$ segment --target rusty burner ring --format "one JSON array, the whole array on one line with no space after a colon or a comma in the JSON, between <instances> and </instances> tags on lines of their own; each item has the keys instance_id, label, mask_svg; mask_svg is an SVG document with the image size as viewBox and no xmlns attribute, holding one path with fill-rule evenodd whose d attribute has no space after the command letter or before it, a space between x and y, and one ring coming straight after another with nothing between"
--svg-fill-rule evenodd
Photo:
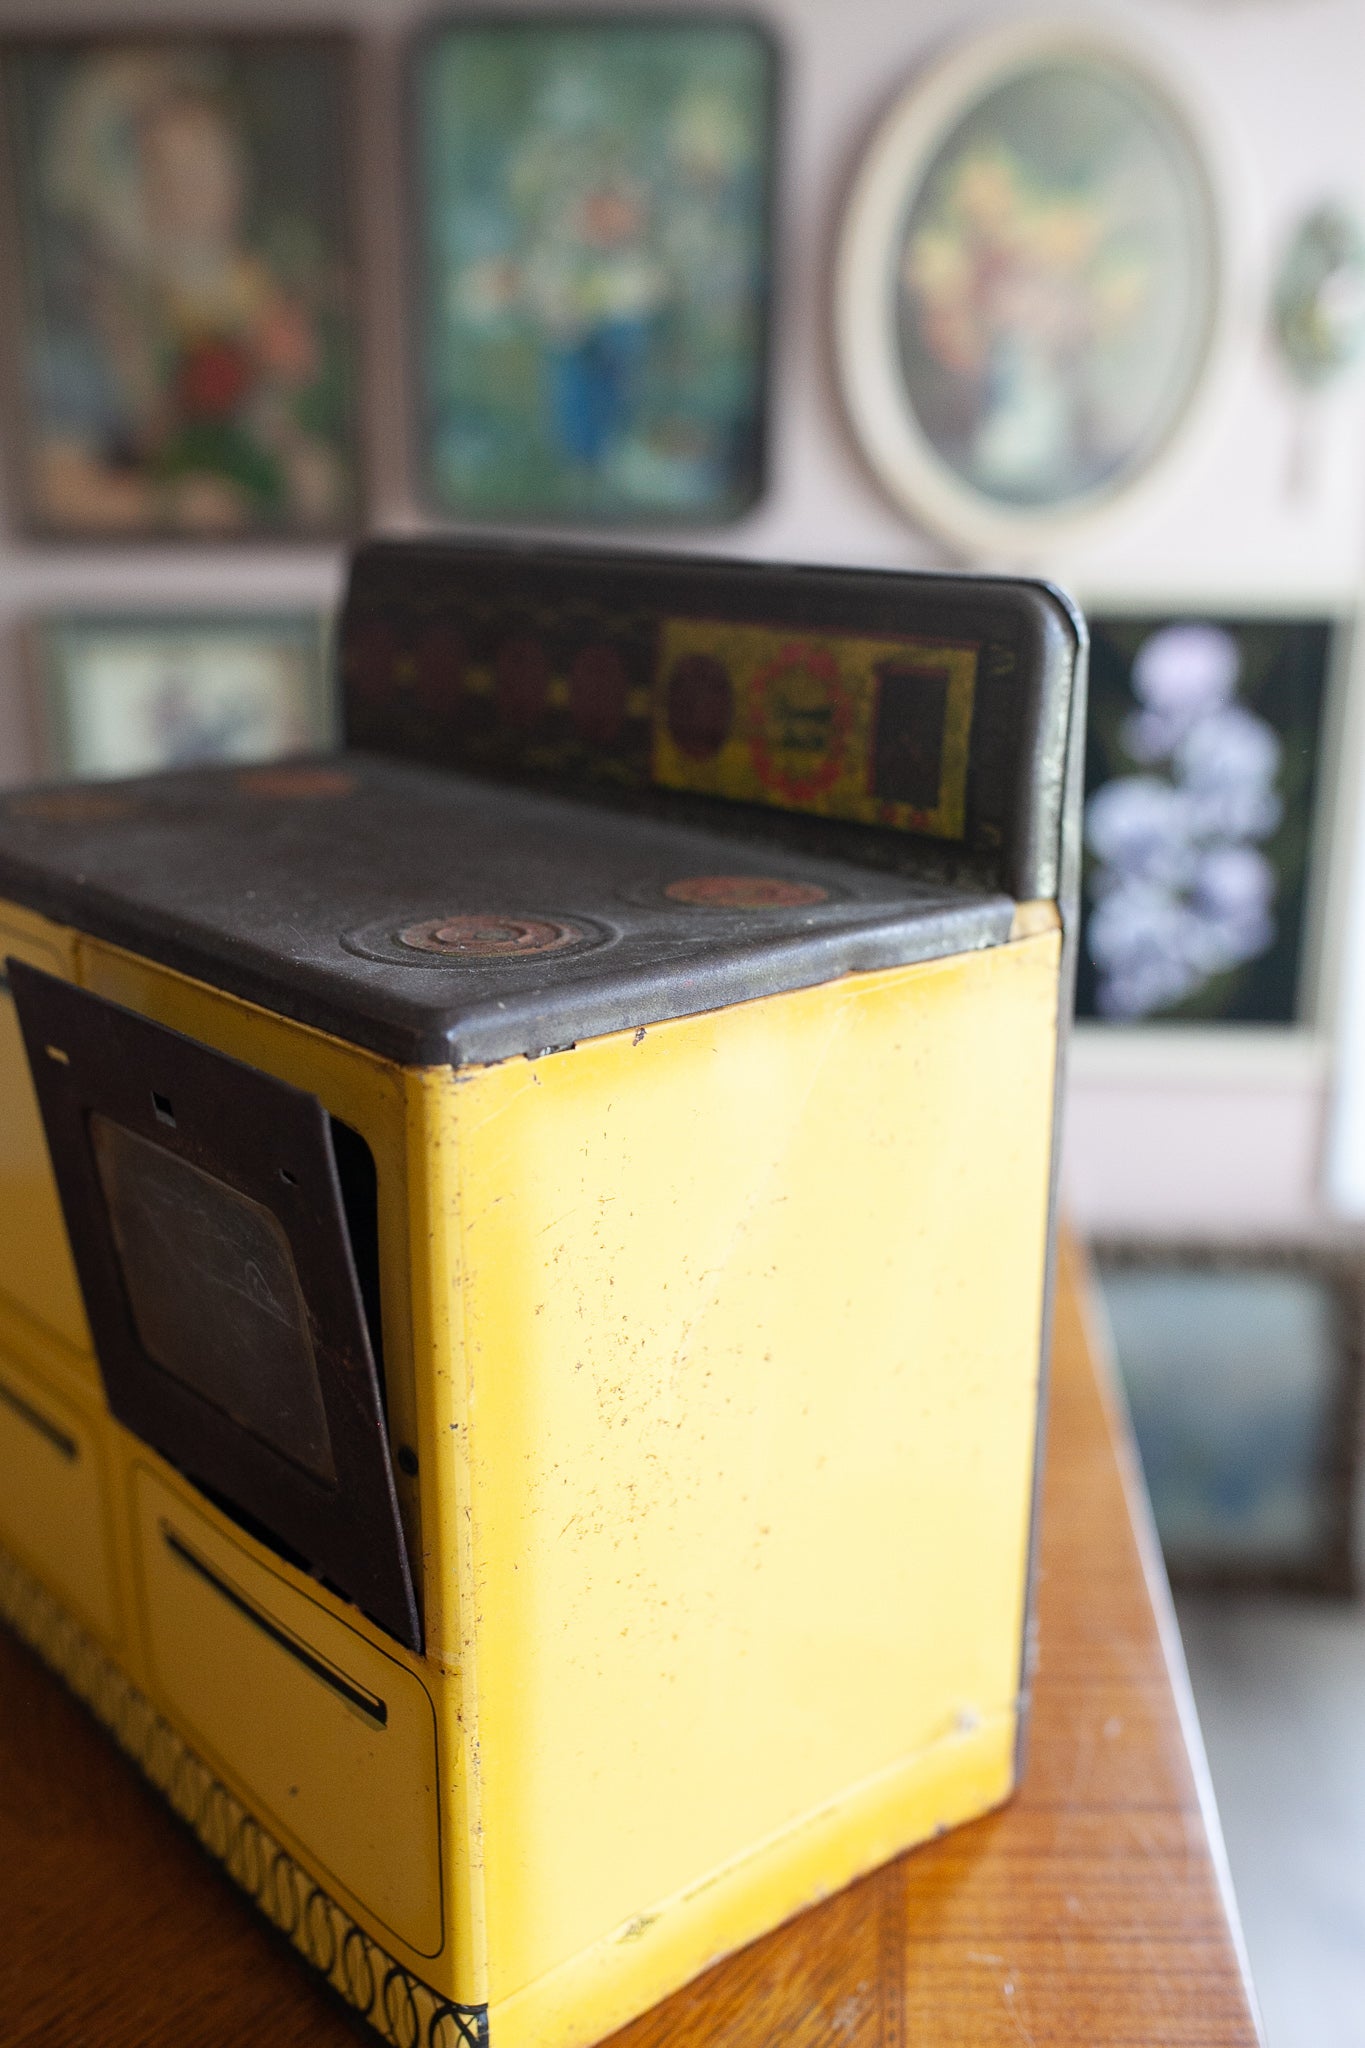
<instances>
[{"instance_id":1,"label":"rusty burner ring","mask_svg":"<svg viewBox=\"0 0 1365 2048\"><path fill-rule=\"evenodd\" d=\"M663 894L670 902L695 907L728 910L790 909L825 903L830 900L830 890L817 884L770 876L740 875L706 875L679 879L665 885Z\"/></svg>"},{"instance_id":2,"label":"rusty burner ring","mask_svg":"<svg viewBox=\"0 0 1365 2048\"><path fill-rule=\"evenodd\" d=\"M455 971L507 965L517 961L540 961L608 945L618 934L610 927L585 917L491 911L448 911L441 915L413 916L413 905L405 922L394 916L342 934L340 943L347 951L366 959L404 968Z\"/></svg>"},{"instance_id":3,"label":"rusty burner ring","mask_svg":"<svg viewBox=\"0 0 1365 2048\"><path fill-rule=\"evenodd\" d=\"M349 771L325 764L285 763L241 770L235 778L235 786L240 793L249 797L288 803L341 797L352 793L358 786L357 777Z\"/></svg>"},{"instance_id":4,"label":"rusty burner ring","mask_svg":"<svg viewBox=\"0 0 1365 2048\"><path fill-rule=\"evenodd\" d=\"M577 945L590 936L583 928L567 920L539 917L505 916L492 913L465 913L425 920L407 927L397 934L398 943L414 951L467 961L537 957Z\"/></svg>"},{"instance_id":5,"label":"rusty burner ring","mask_svg":"<svg viewBox=\"0 0 1365 2048\"><path fill-rule=\"evenodd\" d=\"M60 824L106 823L134 817L145 808L141 797L84 786L36 792L10 799L3 807L8 816Z\"/></svg>"}]
</instances>

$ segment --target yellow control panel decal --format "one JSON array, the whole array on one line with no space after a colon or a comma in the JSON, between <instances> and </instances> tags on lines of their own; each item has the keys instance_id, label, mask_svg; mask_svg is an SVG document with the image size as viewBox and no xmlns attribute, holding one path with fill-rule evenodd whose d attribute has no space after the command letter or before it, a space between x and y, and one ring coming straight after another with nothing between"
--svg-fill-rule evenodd
<instances>
[{"instance_id":1,"label":"yellow control panel decal","mask_svg":"<svg viewBox=\"0 0 1365 2048\"><path fill-rule=\"evenodd\" d=\"M975 645L794 632L786 628L679 617L663 625L653 709L652 780L660 787L959 840L965 832L969 747L977 661Z\"/></svg>"}]
</instances>

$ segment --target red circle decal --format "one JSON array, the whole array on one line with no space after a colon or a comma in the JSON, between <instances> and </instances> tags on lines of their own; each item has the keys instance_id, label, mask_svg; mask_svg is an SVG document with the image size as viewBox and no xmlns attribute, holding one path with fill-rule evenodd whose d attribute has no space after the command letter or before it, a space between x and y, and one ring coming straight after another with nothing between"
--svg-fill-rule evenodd
<instances>
[{"instance_id":1,"label":"red circle decal","mask_svg":"<svg viewBox=\"0 0 1365 2048\"><path fill-rule=\"evenodd\" d=\"M617 737L625 719L629 689L629 679L624 660L617 649L605 643L594 643L580 649L571 666L568 681L570 717L580 736L589 743L608 744Z\"/></svg>"},{"instance_id":2,"label":"red circle decal","mask_svg":"<svg viewBox=\"0 0 1365 2048\"><path fill-rule=\"evenodd\" d=\"M525 728L535 725L543 713L550 679L549 663L543 643L532 635L518 635L504 641L498 650L495 663L496 697L500 719L508 725Z\"/></svg>"},{"instance_id":3,"label":"red circle decal","mask_svg":"<svg viewBox=\"0 0 1365 2048\"><path fill-rule=\"evenodd\" d=\"M829 649L795 642L783 648L754 679L755 731L752 747L755 770L764 787L776 791L794 803L805 803L829 789L839 778L852 717L852 704L834 655Z\"/></svg>"},{"instance_id":4,"label":"red circle decal","mask_svg":"<svg viewBox=\"0 0 1365 2048\"><path fill-rule=\"evenodd\" d=\"M728 670L717 657L701 653L684 654L674 665L668 680L666 710L668 732L679 751L695 760L706 760L717 754L730 732L734 714L734 687Z\"/></svg>"}]
</instances>

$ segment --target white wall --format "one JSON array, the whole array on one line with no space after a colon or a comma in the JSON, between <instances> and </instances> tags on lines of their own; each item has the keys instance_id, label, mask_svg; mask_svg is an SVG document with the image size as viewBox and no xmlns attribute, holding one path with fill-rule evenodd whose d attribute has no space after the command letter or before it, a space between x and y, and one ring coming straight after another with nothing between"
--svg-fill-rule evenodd
<instances>
[{"instance_id":1,"label":"white wall","mask_svg":"<svg viewBox=\"0 0 1365 2048\"><path fill-rule=\"evenodd\" d=\"M1235 308L1233 361L1206 419L1140 510L1063 556L1027 564L1058 576L1090 603L1353 611L1365 561L1365 378L1309 406L1289 386L1266 340L1264 314L1268 267L1295 220L1325 197L1365 206L1365 0L1149 0L1118 15L1091 3L1071 11L1124 22L1166 59L1204 115L1236 177L1233 235L1246 260ZM894 510L871 481L844 426L831 367L828 283L842 197L868 131L901 83L934 47L977 24L1026 11L1018 6L967 7L944 0L758 0L785 52L770 487L765 502L736 528L689 537L688 544L761 556L927 565L947 557ZM1333 981L1327 977L1315 1036L1291 1049L1246 1040L1234 1060L1181 1034L1158 1047L1081 1046L1075 1063L1068 1168L1073 1202L1083 1219L1117 1229L1145 1223L1198 1229L1216 1220L1295 1233L1320 1225L1323 1140L1332 1083ZM407 0L186 0L125 12L108 0L0 0L0 29L145 22L352 24L366 44L358 137L366 272L373 525L407 531L427 523L410 490L404 446L407 387L402 301L404 219L398 86L403 32L426 14ZM66 603L330 603L341 586L341 552L327 549L89 549L23 545L0 526L0 780L32 773L34 757L17 628L25 617ZM1336 1177L1365 1201L1365 1058L1350 1098L1360 1142ZM1365 1040L1365 932L1340 954ZM1310 445L1307 488L1289 486L1296 435ZM1365 928L1365 848L1353 905ZM1327 913L1341 930L1349 908L1340 897Z\"/></svg>"}]
</instances>

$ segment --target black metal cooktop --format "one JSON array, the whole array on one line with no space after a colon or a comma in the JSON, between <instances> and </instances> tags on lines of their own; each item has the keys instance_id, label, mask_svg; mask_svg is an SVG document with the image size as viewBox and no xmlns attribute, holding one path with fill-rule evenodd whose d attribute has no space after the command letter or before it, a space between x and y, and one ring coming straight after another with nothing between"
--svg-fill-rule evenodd
<instances>
[{"instance_id":1,"label":"black metal cooktop","mask_svg":"<svg viewBox=\"0 0 1365 2048\"><path fill-rule=\"evenodd\" d=\"M632 814L354 752L261 768L188 771L128 782L23 792L0 802L0 896L405 1064L484 1063L815 983L840 975L999 943L1009 935L1011 897L978 884L904 876L680 822Z\"/></svg>"}]
</instances>

